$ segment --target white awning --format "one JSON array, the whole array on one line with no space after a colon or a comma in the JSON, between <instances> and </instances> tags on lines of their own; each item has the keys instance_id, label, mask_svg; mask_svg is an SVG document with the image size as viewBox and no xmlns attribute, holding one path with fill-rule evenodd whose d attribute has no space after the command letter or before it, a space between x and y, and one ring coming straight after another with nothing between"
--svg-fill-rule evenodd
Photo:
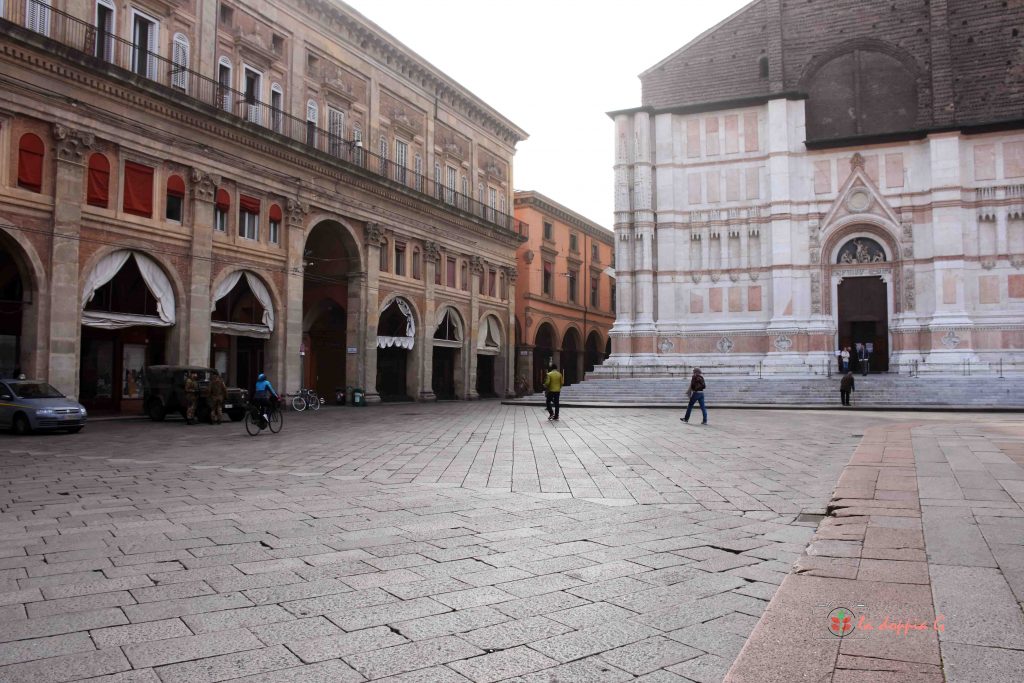
<instances>
[{"instance_id":1,"label":"white awning","mask_svg":"<svg viewBox=\"0 0 1024 683\"><path fill-rule=\"evenodd\" d=\"M494 316L488 314L481 322L478 332L478 340L477 349L478 353L488 353L495 354L499 352L501 345L501 335L499 323Z\"/></svg>"},{"instance_id":2,"label":"white awning","mask_svg":"<svg viewBox=\"0 0 1024 683\"><path fill-rule=\"evenodd\" d=\"M224 334L232 336L239 336L256 338L269 339L272 334L266 325L225 322L221 321L211 321L211 332L217 334Z\"/></svg>"},{"instance_id":3,"label":"white awning","mask_svg":"<svg viewBox=\"0 0 1024 683\"><path fill-rule=\"evenodd\" d=\"M378 348L384 348L397 347L412 350L414 346L415 332L415 322L408 303L403 298L396 298L392 301L398 306L400 311L406 318L406 336L377 336L377 344ZM384 310L390 307L390 302Z\"/></svg>"},{"instance_id":4,"label":"white awning","mask_svg":"<svg viewBox=\"0 0 1024 683\"><path fill-rule=\"evenodd\" d=\"M82 292L82 325L107 329L119 329L138 325L167 327L175 325L175 300L171 284L163 270L154 260L140 252L128 250L117 250L100 259L87 278ZM147 288L156 301L158 316L150 316L122 313L98 311L84 311L85 307L94 297L97 291L112 280L133 256Z\"/></svg>"},{"instance_id":5,"label":"white awning","mask_svg":"<svg viewBox=\"0 0 1024 683\"><path fill-rule=\"evenodd\" d=\"M227 296L235 287L244 274L247 283L254 296L263 308L263 326L267 335L273 331L275 323L275 317L272 299L267 288L260 278L250 271L239 270L231 273L221 282L213 293L212 306L216 307L217 302ZM256 335L243 335L247 336L258 336Z\"/></svg>"}]
</instances>

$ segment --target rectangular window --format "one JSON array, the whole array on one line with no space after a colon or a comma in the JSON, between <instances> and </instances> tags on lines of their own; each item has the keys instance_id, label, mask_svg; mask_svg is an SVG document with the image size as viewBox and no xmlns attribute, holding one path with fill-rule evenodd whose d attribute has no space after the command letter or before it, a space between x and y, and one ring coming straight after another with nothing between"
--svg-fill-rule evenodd
<instances>
[{"instance_id":1,"label":"rectangular window","mask_svg":"<svg viewBox=\"0 0 1024 683\"><path fill-rule=\"evenodd\" d=\"M575 233L570 233L570 242L569 249L570 247L570 252L575 253L579 253L578 242L578 235Z\"/></svg>"},{"instance_id":2,"label":"rectangular window","mask_svg":"<svg viewBox=\"0 0 1024 683\"><path fill-rule=\"evenodd\" d=\"M239 207L240 211L239 222L239 236L245 239L259 241L259 228L260 200L249 196L239 195Z\"/></svg>"},{"instance_id":3,"label":"rectangular window","mask_svg":"<svg viewBox=\"0 0 1024 683\"><path fill-rule=\"evenodd\" d=\"M450 204L454 204L457 179L457 169L451 166L446 166L446 182L445 201Z\"/></svg>"},{"instance_id":4,"label":"rectangular window","mask_svg":"<svg viewBox=\"0 0 1024 683\"><path fill-rule=\"evenodd\" d=\"M405 253L406 247L405 243L396 241L395 244L395 267L394 271L395 275L405 276L406 272Z\"/></svg>"},{"instance_id":5,"label":"rectangular window","mask_svg":"<svg viewBox=\"0 0 1024 683\"><path fill-rule=\"evenodd\" d=\"M379 272L389 272L389 264L388 260L389 250L386 242L380 246L379 267Z\"/></svg>"},{"instance_id":6,"label":"rectangular window","mask_svg":"<svg viewBox=\"0 0 1024 683\"><path fill-rule=\"evenodd\" d=\"M488 220L495 221L495 210L497 207L497 191L494 187L489 187L488 208Z\"/></svg>"},{"instance_id":7,"label":"rectangular window","mask_svg":"<svg viewBox=\"0 0 1024 683\"><path fill-rule=\"evenodd\" d=\"M421 268L421 253L418 248L413 250L412 257L412 278L418 280L422 279Z\"/></svg>"},{"instance_id":8,"label":"rectangular window","mask_svg":"<svg viewBox=\"0 0 1024 683\"><path fill-rule=\"evenodd\" d=\"M442 274L442 270L443 266L441 262L435 260L434 277L434 285L441 285L443 277Z\"/></svg>"},{"instance_id":9,"label":"rectangular window","mask_svg":"<svg viewBox=\"0 0 1024 683\"><path fill-rule=\"evenodd\" d=\"M595 308L600 307L600 275L592 272L591 280L590 305Z\"/></svg>"},{"instance_id":10,"label":"rectangular window","mask_svg":"<svg viewBox=\"0 0 1024 683\"><path fill-rule=\"evenodd\" d=\"M553 226L551 222L545 221L543 223L543 239L549 241L553 241Z\"/></svg>"},{"instance_id":11,"label":"rectangular window","mask_svg":"<svg viewBox=\"0 0 1024 683\"><path fill-rule=\"evenodd\" d=\"M262 124L261 100L262 94L262 74L248 67L244 67L244 98L246 106L246 118L250 123Z\"/></svg>"},{"instance_id":12,"label":"rectangular window","mask_svg":"<svg viewBox=\"0 0 1024 683\"><path fill-rule=\"evenodd\" d=\"M345 131L344 112L330 107L328 107L328 129L330 141L329 153L337 157L342 156L344 149L344 141Z\"/></svg>"},{"instance_id":13,"label":"rectangular window","mask_svg":"<svg viewBox=\"0 0 1024 683\"><path fill-rule=\"evenodd\" d=\"M396 139L395 144L395 153L394 180L401 183L405 184L406 180L408 160L408 144L404 141Z\"/></svg>"},{"instance_id":14,"label":"rectangular window","mask_svg":"<svg viewBox=\"0 0 1024 683\"><path fill-rule=\"evenodd\" d=\"M158 25L155 21L137 12L133 15L133 33L132 70L139 75L152 79L156 78L156 62Z\"/></svg>"},{"instance_id":15,"label":"rectangular window","mask_svg":"<svg viewBox=\"0 0 1024 683\"><path fill-rule=\"evenodd\" d=\"M215 230L221 232L226 232L228 219L228 209L220 206L215 206L214 224Z\"/></svg>"},{"instance_id":16,"label":"rectangular window","mask_svg":"<svg viewBox=\"0 0 1024 683\"><path fill-rule=\"evenodd\" d=\"M554 267L553 263L549 261L545 261L543 264L543 272L542 291L545 296L553 297L553 279Z\"/></svg>"},{"instance_id":17,"label":"rectangular window","mask_svg":"<svg viewBox=\"0 0 1024 683\"><path fill-rule=\"evenodd\" d=\"M599 254L599 245L595 244L592 244L591 256L591 260L596 263L600 261Z\"/></svg>"},{"instance_id":18,"label":"rectangular window","mask_svg":"<svg viewBox=\"0 0 1024 683\"><path fill-rule=\"evenodd\" d=\"M97 58L107 62L113 62L114 20L114 8L102 2L98 2L96 6L96 43L94 56Z\"/></svg>"},{"instance_id":19,"label":"rectangular window","mask_svg":"<svg viewBox=\"0 0 1024 683\"><path fill-rule=\"evenodd\" d=\"M577 287L578 279L578 270L570 270L568 274L568 297L570 302L574 303L578 303Z\"/></svg>"},{"instance_id":20,"label":"rectangular window","mask_svg":"<svg viewBox=\"0 0 1024 683\"><path fill-rule=\"evenodd\" d=\"M496 297L497 293L496 289L497 281L497 274L495 270L491 269L488 273L488 296Z\"/></svg>"},{"instance_id":21,"label":"rectangular window","mask_svg":"<svg viewBox=\"0 0 1024 683\"><path fill-rule=\"evenodd\" d=\"M456 281L457 276L456 267L456 259L453 257L448 257L447 262L446 285L453 289L457 286Z\"/></svg>"},{"instance_id":22,"label":"rectangular window","mask_svg":"<svg viewBox=\"0 0 1024 683\"><path fill-rule=\"evenodd\" d=\"M500 286L500 296L501 300L506 301L508 300L508 279L505 273L501 273L499 278Z\"/></svg>"},{"instance_id":23,"label":"rectangular window","mask_svg":"<svg viewBox=\"0 0 1024 683\"><path fill-rule=\"evenodd\" d=\"M464 260L461 265L461 289L464 291L469 291L470 285L469 276L468 265Z\"/></svg>"},{"instance_id":24,"label":"rectangular window","mask_svg":"<svg viewBox=\"0 0 1024 683\"><path fill-rule=\"evenodd\" d=\"M221 93L221 108L229 112L232 110L231 88L231 74L232 70L230 64L220 63L218 67L218 83Z\"/></svg>"},{"instance_id":25,"label":"rectangular window","mask_svg":"<svg viewBox=\"0 0 1024 683\"><path fill-rule=\"evenodd\" d=\"M379 171L381 175L387 175L388 173L389 145L387 139L382 135L379 141L379 155L380 159L379 164L380 164Z\"/></svg>"},{"instance_id":26,"label":"rectangular window","mask_svg":"<svg viewBox=\"0 0 1024 683\"><path fill-rule=\"evenodd\" d=\"M179 182L169 182L166 194L165 217L168 221L182 222L183 218L184 198L184 188L180 181L179 177L175 176Z\"/></svg>"},{"instance_id":27,"label":"rectangular window","mask_svg":"<svg viewBox=\"0 0 1024 683\"><path fill-rule=\"evenodd\" d=\"M149 218L153 216L153 194L154 168L131 162L126 160L124 170L124 192L123 209L125 213L141 216Z\"/></svg>"},{"instance_id":28,"label":"rectangular window","mask_svg":"<svg viewBox=\"0 0 1024 683\"><path fill-rule=\"evenodd\" d=\"M280 238L280 230L281 220L270 219L269 224L269 242L273 244L279 244Z\"/></svg>"},{"instance_id":29,"label":"rectangular window","mask_svg":"<svg viewBox=\"0 0 1024 683\"><path fill-rule=\"evenodd\" d=\"M479 276L478 287L478 293L483 296L486 292L486 276L484 272L480 272Z\"/></svg>"},{"instance_id":30,"label":"rectangular window","mask_svg":"<svg viewBox=\"0 0 1024 683\"><path fill-rule=\"evenodd\" d=\"M278 133L283 132L283 93L275 87L271 92L272 124L273 130Z\"/></svg>"},{"instance_id":31,"label":"rectangular window","mask_svg":"<svg viewBox=\"0 0 1024 683\"><path fill-rule=\"evenodd\" d=\"M25 17L25 24L28 29L41 34L45 36L49 36L50 26L50 0L34 0L24 4L26 14ZM0 3L0 10L3 9L3 3Z\"/></svg>"}]
</instances>

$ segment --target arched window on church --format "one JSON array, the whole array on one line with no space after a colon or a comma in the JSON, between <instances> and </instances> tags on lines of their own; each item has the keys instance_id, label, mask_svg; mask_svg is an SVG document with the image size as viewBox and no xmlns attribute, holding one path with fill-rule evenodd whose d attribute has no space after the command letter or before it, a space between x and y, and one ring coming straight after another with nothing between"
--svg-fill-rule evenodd
<instances>
[{"instance_id":1,"label":"arched window on church","mask_svg":"<svg viewBox=\"0 0 1024 683\"><path fill-rule=\"evenodd\" d=\"M914 128L918 109L916 76L908 66L895 57L877 50L855 49L833 57L818 68L806 83L807 100L807 139L816 141L908 131Z\"/></svg>"}]
</instances>

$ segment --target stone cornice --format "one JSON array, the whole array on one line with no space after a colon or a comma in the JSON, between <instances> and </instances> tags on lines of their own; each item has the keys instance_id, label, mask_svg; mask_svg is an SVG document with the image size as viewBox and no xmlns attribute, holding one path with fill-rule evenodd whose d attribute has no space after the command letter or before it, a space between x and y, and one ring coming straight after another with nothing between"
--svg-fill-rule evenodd
<instances>
[{"instance_id":1,"label":"stone cornice","mask_svg":"<svg viewBox=\"0 0 1024 683\"><path fill-rule=\"evenodd\" d=\"M299 8L313 18L335 39L347 42L404 78L416 83L439 99L502 139L506 143L512 146L528 137L527 133L368 19L338 0L298 0Z\"/></svg>"},{"instance_id":2,"label":"stone cornice","mask_svg":"<svg viewBox=\"0 0 1024 683\"><path fill-rule=\"evenodd\" d=\"M595 239L609 246L613 246L614 240L614 232L590 221L573 211L535 191L521 191L514 194L514 207L532 207L558 220L581 230Z\"/></svg>"}]
</instances>

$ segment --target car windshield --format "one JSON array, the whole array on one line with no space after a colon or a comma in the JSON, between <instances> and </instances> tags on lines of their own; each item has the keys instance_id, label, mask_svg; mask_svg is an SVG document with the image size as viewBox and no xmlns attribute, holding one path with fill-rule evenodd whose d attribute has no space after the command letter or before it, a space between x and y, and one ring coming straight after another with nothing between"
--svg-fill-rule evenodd
<instances>
[{"instance_id":1,"label":"car windshield","mask_svg":"<svg viewBox=\"0 0 1024 683\"><path fill-rule=\"evenodd\" d=\"M44 382L28 382L24 383L13 384L12 388L18 397L28 399L61 398L64 396L49 384Z\"/></svg>"}]
</instances>

